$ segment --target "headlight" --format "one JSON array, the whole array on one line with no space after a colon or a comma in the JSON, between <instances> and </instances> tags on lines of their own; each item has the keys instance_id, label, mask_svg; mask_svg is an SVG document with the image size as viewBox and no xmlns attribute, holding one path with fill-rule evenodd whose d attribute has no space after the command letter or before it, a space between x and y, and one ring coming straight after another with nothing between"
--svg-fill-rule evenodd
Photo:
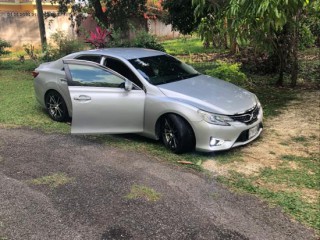
<instances>
[{"instance_id":1,"label":"headlight","mask_svg":"<svg viewBox=\"0 0 320 240\"><path fill-rule=\"evenodd\" d=\"M234 120L229 117L225 115L216 114L207 112L200 110L198 110L198 113L202 116L203 120L211 124L225 126L229 126L231 125L227 122L233 122Z\"/></svg>"}]
</instances>

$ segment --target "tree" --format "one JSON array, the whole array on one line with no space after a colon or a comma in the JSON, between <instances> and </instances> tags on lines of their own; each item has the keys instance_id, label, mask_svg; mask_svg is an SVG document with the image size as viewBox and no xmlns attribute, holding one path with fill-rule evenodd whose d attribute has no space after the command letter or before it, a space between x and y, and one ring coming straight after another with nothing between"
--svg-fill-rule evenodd
<instances>
[{"instance_id":1,"label":"tree","mask_svg":"<svg viewBox=\"0 0 320 240\"><path fill-rule=\"evenodd\" d=\"M294 87L297 81L298 65L298 60L297 56L299 36L299 23L304 14L302 14L306 7L310 3L309 0L286 0L280 1L264 0L260 1L250 0L243 1L239 0L230 0L227 13L228 18L232 20L232 26L231 30L238 35L240 34L248 39L257 46L265 50L268 50L271 55L276 55L279 65L279 78L277 82L278 85L283 85L283 74L290 62L291 68L291 86Z\"/></svg>"},{"instance_id":2,"label":"tree","mask_svg":"<svg viewBox=\"0 0 320 240\"><path fill-rule=\"evenodd\" d=\"M39 26L42 49L43 53L46 50L47 44L46 34L45 27L43 12L42 4L41 0L36 0L37 12Z\"/></svg>"},{"instance_id":3,"label":"tree","mask_svg":"<svg viewBox=\"0 0 320 240\"><path fill-rule=\"evenodd\" d=\"M226 30L230 38L231 51L236 52L238 45L243 42L252 44L257 49L267 51L273 60L273 64L279 66L279 74L278 85L283 85L283 80L284 72L290 65L291 79L291 85L294 87L297 81L298 67L298 61L299 31L302 21L306 16L306 12L309 5L318 1L306 0L263 0L259 1L253 0L232 0L228 1L220 0L192 0L195 7L195 14L200 14L204 11L208 11L217 18L217 16L227 19Z\"/></svg>"},{"instance_id":4,"label":"tree","mask_svg":"<svg viewBox=\"0 0 320 240\"><path fill-rule=\"evenodd\" d=\"M195 10L195 8L192 4L192 0L163 0L162 5L164 10L167 11L167 15L164 19L165 23L167 24L171 24L174 30L178 30L179 31L183 34L189 34L194 31L195 31L199 24L201 20L201 16L196 16L193 14Z\"/></svg>"},{"instance_id":5,"label":"tree","mask_svg":"<svg viewBox=\"0 0 320 240\"><path fill-rule=\"evenodd\" d=\"M139 19L144 19L144 14L146 11L146 0L105 0L106 2L106 15L108 19L109 23L113 24L115 29L120 29L125 32L129 30L129 20L134 18Z\"/></svg>"},{"instance_id":6,"label":"tree","mask_svg":"<svg viewBox=\"0 0 320 240\"><path fill-rule=\"evenodd\" d=\"M97 22L101 26L105 28L110 28L112 24L114 28L119 28L124 31L128 30L129 26L129 20L135 18L142 19L144 13L146 9L145 5L147 0L102 0L104 1L96 0L52 0L52 2L59 4L59 14L67 14L69 9L71 9L70 15L70 19L74 25L80 26L81 22L85 15L90 14Z\"/></svg>"}]
</instances>

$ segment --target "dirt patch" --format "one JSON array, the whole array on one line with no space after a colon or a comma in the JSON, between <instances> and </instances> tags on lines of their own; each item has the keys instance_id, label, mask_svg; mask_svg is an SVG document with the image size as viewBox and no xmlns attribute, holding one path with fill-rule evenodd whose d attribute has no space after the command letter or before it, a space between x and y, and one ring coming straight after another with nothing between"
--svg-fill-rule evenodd
<instances>
[{"instance_id":1,"label":"dirt patch","mask_svg":"<svg viewBox=\"0 0 320 240\"><path fill-rule=\"evenodd\" d=\"M310 157L319 157L320 145L320 91L313 91L311 92L304 92L300 94L297 100L290 102L285 110L277 117L271 118L264 122L265 127L262 136L256 141L242 148L241 149L242 160L227 164L222 164L212 159L203 164L204 168L217 174L226 176L232 170L250 176L258 175L262 169L267 168L275 169L284 163L283 156ZM320 191L311 191L309 195L308 189L300 189L307 196L314 196L309 199L317 199L320 195ZM299 164L294 161L287 161L288 167L293 170L299 169ZM279 188L279 186L274 185L271 187L269 183L268 188Z\"/></svg>"}]
</instances>

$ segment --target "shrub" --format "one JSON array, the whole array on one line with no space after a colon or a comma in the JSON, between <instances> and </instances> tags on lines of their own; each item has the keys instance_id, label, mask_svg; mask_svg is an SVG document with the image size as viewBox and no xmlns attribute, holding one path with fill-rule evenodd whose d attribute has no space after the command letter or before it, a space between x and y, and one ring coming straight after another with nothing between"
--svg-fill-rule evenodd
<instances>
[{"instance_id":1,"label":"shrub","mask_svg":"<svg viewBox=\"0 0 320 240\"><path fill-rule=\"evenodd\" d=\"M85 47L85 45L79 41L75 39L73 39L69 37L62 31L57 30L54 34L51 35L51 39L56 47L54 46L49 45L47 46L47 50L45 53L43 58L46 60L53 60L69 54L75 52L83 50Z\"/></svg>"},{"instance_id":2,"label":"shrub","mask_svg":"<svg viewBox=\"0 0 320 240\"><path fill-rule=\"evenodd\" d=\"M240 70L240 64L236 63L228 63L223 61L217 60L216 65L213 69L207 70L204 72L207 74L213 77L214 77L243 86L247 86L249 83L247 76L242 72Z\"/></svg>"},{"instance_id":3,"label":"shrub","mask_svg":"<svg viewBox=\"0 0 320 240\"><path fill-rule=\"evenodd\" d=\"M8 42L4 40L0 39L0 56L6 54L7 54L9 53L10 52L4 49L7 48L11 47L11 44Z\"/></svg>"},{"instance_id":4,"label":"shrub","mask_svg":"<svg viewBox=\"0 0 320 240\"><path fill-rule=\"evenodd\" d=\"M133 42L133 47L139 47L152 49L162 51L164 52L165 50L163 46L159 43L155 36L152 35L145 31L141 31L137 33L136 37Z\"/></svg>"},{"instance_id":5,"label":"shrub","mask_svg":"<svg viewBox=\"0 0 320 240\"><path fill-rule=\"evenodd\" d=\"M303 49L309 48L313 46L314 46L316 38L312 33L309 27L305 25L302 25L299 30L300 39L299 40L299 49L301 50L305 50Z\"/></svg>"},{"instance_id":6,"label":"shrub","mask_svg":"<svg viewBox=\"0 0 320 240\"><path fill-rule=\"evenodd\" d=\"M95 32L90 31L90 37L85 41L88 43L92 45L93 47L98 48L103 48L107 47L108 43L110 40L112 32L106 29L102 29L101 27L96 27Z\"/></svg>"},{"instance_id":7,"label":"shrub","mask_svg":"<svg viewBox=\"0 0 320 240\"><path fill-rule=\"evenodd\" d=\"M135 38L130 41L131 40L126 40L122 38L121 31L117 30L113 32L112 36L112 40L110 43L110 47L134 47L147 48L161 51L165 52L165 48L159 43L156 37L150 34L145 31L140 31L136 34Z\"/></svg>"}]
</instances>

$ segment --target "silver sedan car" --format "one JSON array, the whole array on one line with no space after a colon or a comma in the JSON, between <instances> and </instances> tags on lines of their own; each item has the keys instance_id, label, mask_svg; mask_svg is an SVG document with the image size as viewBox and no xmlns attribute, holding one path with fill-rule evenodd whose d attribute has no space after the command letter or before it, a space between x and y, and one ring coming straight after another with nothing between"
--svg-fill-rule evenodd
<instances>
[{"instance_id":1,"label":"silver sedan car","mask_svg":"<svg viewBox=\"0 0 320 240\"><path fill-rule=\"evenodd\" d=\"M209 152L228 149L246 144L257 138L261 134L263 113L260 103L256 96L250 92L225 81L201 74L188 65L165 53L153 50L136 48L112 48L83 51L71 54L56 61L42 64L34 71L34 85L36 97L40 104L45 108L52 119L56 121L64 121L72 117L71 134L109 134L136 133L156 140L161 139L167 148L176 153L181 153L194 150Z\"/></svg>"}]
</instances>

